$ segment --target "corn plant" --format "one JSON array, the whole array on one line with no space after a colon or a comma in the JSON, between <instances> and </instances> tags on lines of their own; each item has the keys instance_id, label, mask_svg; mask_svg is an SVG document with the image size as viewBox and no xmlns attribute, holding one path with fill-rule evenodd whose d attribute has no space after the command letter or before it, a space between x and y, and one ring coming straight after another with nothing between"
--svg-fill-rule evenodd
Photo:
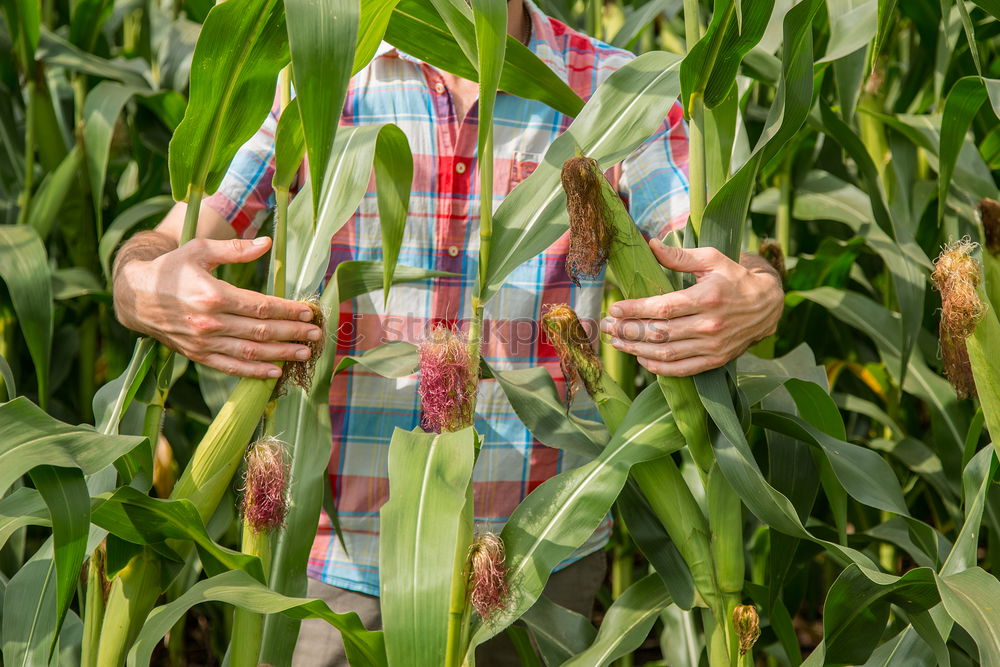
<instances>
[{"instance_id":1,"label":"corn plant","mask_svg":"<svg viewBox=\"0 0 1000 667\"><path fill-rule=\"evenodd\" d=\"M553 16L640 56L607 79L586 103L506 30L502 0L358 0L135 3L117 8L101 0L65 4L3 0L0 36L12 55L0 61L0 279L0 429L3 602L2 645L4 664L148 664L165 636L167 660L180 662L191 608L235 609L231 632L219 630L217 656L234 664L289 664L301 618L323 618L341 631L352 665L471 664L477 645L506 630L528 665L900 664L1000 664L993 553L997 532L995 436L1000 429L1000 394L990 352L1000 341L1000 206L996 205L1000 147L997 3L863 0L594 0L540 3ZM434 66L478 82L479 98L480 250L472 324L466 335L440 329L419 346L396 342L347 359L327 344L306 382L275 392L275 381L225 379L117 326L108 307L113 252L125 237L152 224L175 200L189 202L183 242L196 242L199 201L217 188L237 148L256 131L278 97L282 110L276 137L274 245L268 266L224 269L228 281L303 301L320 294L314 309L335 327L340 301L438 274L397 264L413 170L407 139L395 125L337 128L348 80L370 61L382 39ZM786 312L777 333L726 367L690 378L653 378L607 347L599 359L568 307L545 312L543 327L558 351L567 386L596 405L600 421L579 417L546 368L493 369L480 358L484 309L513 270L569 231L579 260L603 237L609 289L629 299L667 293L691 282L661 269L602 173L642 146L677 100L683 108L689 140L690 217L686 229L663 241L738 257L741 250L779 248L785 264ZM390 501L381 509L381 632L306 597L305 565L325 497L331 377L357 364L394 378L417 372L425 422L415 431L397 431L389 450ZM471 479L482 439L474 428L476 386L495 382L539 442L587 457L588 463L549 479L526 497L498 535L475 535ZM492 203L492 108L498 90L543 102L575 120L528 177L494 210ZM543 596L549 576L610 514L616 518L612 586L599 627ZM375 173L384 261L342 263L323 286L330 239L355 210ZM311 177L293 200L291 182L307 156ZM602 276L601 264L575 266Z\"/></svg>"}]
</instances>

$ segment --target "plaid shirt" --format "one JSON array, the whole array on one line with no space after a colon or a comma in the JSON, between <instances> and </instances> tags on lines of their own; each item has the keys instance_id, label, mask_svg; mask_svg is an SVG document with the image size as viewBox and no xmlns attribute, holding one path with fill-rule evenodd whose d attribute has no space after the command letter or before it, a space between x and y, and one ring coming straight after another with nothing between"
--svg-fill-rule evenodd
<instances>
[{"instance_id":1,"label":"plaid shirt","mask_svg":"<svg viewBox=\"0 0 1000 667\"><path fill-rule=\"evenodd\" d=\"M341 122L345 125L396 123L408 137L414 160L414 179L399 263L411 266L452 272L460 275L394 286L385 307L381 290L341 304L337 354L357 355L388 340L419 341L430 325L441 323L463 327L471 316L471 295L477 272L479 246L478 225L477 106L460 122L439 71L384 44L372 62L352 79ZM421 421L415 376L387 380L357 367L333 378L329 399L333 445L328 474L348 552L343 549L324 512L310 557L309 575L339 587L378 596L379 509L388 496L387 455L394 428L413 429ZM567 234L541 254L518 267L485 309L484 357L496 369L548 366L561 392L565 388L555 351L539 331L539 316L549 304L568 303L595 329L601 306L602 280L573 285L563 268L569 240ZM495 381L481 383L474 427L485 439L473 474L477 530L499 531L518 503L545 479L584 462L574 455L540 444L521 423ZM678 104L673 105L660 132L610 173L642 231L654 236L683 225L687 215L687 138ZM495 205L535 169L546 149L573 120L541 103L499 93L495 113ZM566 27L525 2L532 25L531 50L586 100L607 76L634 57ZM254 236L272 204L273 136L277 118L276 108L257 134L239 151L218 192L207 200L244 237ZM330 272L342 260L382 260L382 245L373 183L354 216L331 240ZM611 528L608 519L567 563L603 548ZM578 414L598 418L586 395L573 402Z\"/></svg>"}]
</instances>

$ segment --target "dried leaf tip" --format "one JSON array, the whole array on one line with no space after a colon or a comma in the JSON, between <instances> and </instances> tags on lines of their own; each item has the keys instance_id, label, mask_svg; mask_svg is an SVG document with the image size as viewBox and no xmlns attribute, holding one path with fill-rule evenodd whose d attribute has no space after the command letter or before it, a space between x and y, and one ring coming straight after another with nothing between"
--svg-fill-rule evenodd
<instances>
[{"instance_id":1,"label":"dried leaf tip","mask_svg":"<svg viewBox=\"0 0 1000 667\"><path fill-rule=\"evenodd\" d=\"M610 212L603 197L601 181L604 177L595 160L585 157L573 157L564 163L561 174L562 185L566 195L570 229L570 242L566 262L567 273L578 286L580 277L595 277L599 275L607 262L614 237L613 225L609 219Z\"/></svg>"},{"instance_id":2,"label":"dried leaf tip","mask_svg":"<svg viewBox=\"0 0 1000 667\"><path fill-rule=\"evenodd\" d=\"M509 591L506 580L505 552L502 540L495 534L488 532L479 535L470 548L469 556L470 570L470 603L482 619L488 620L505 605Z\"/></svg>"},{"instance_id":3,"label":"dried leaf tip","mask_svg":"<svg viewBox=\"0 0 1000 667\"><path fill-rule=\"evenodd\" d=\"M985 247L990 254L994 256L1000 255L1000 203L992 199L986 198L979 203L979 210L984 232Z\"/></svg>"},{"instance_id":4,"label":"dried leaf tip","mask_svg":"<svg viewBox=\"0 0 1000 667\"><path fill-rule=\"evenodd\" d=\"M433 432L454 432L473 424L477 374L473 372L472 363L465 335L443 326L436 326L419 346L420 377L418 389L422 410L421 426L426 430Z\"/></svg>"},{"instance_id":5,"label":"dried leaf tip","mask_svg":"<svg viewBox=\"0 0 1000 667\"><path fill-rule=\"evenodd\" d=\"M780 277L783 282L786 277L786 268L784 255L781 246L776 240L770 239L765 239L760 242L757 253L773 267Z\"/></svg>"},{"instance_id":6,"label":"dried leaf tip","mask_svg":"<svg viewBox=\"0 0 1000 667\"><path fill-rule=\"evenodd\" d=\"M985 307L976 290L982 279L982 270L978 261L971 256L977 245L966 238L947 245L937 259L931 278L942 297L942 311L939 334L946 375L961 399L975 394L976 390L965 342L972 333L985 312Z\"/></svg>"},{"instance_id":7,"label":"dried leaf tip","mask_svg":"<svg viewBox=\"0 0 1000 667\"><path fill-rule=\"evenodd\" d=\"M569 404L576 389L578 381L582 381L588 393L592 396L601 389L600 384L602 369L601 363L591 344L590 340L575 311L566 304L557 304L551 306L542 316L542 323L550 340L555 348L560 361L561 368L566 384L566 403Z\"/></svg>"},{"instance_id":8,"label":"dried leaf tip","mask_svg":"<svg viewBox=\"0 0 1000 667\"><path fill-rule=\"evenodd\" d=\"M246 456L243 491L242 514L245 522L257 533L274 531L283 525L287 512L287 468L285 456L286 444L273 436L267 436L252 444Z\"/></svg>"},{"instance_id":9,"label":"dried leaf tip","mask_svg":"<svg viewBox=\"0 0 1000 667\"><path fill-rule=\"evenodd\" d=\"M761 635L758 612L753 605L739 605L734 608L732 618L739 642L739 653L742 656L749 652Z\"/></svg>"}]
</instances>

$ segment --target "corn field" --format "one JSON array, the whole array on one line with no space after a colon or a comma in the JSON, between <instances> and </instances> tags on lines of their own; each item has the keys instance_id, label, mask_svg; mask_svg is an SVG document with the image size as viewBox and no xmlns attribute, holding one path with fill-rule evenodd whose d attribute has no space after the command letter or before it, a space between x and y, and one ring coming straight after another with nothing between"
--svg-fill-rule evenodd
<instances>
[{"instance_id":1,"label":"corn field","mask_svg":"<svg viewBox=\"0 0 1000 667\"><path fill-rule=\"evenodd\" d=\"M475 663L475 647L505 632L527 666L1000 665L1000 582L993 573L1000 529L1000 362L1000 150L1000 1L989 0L541 0L539 9L574 28L637 55L585 101L507 30L505 0L0 0L0 429L0 641L4 665L289 665L302 619L323 619L340 630L351 665L458 666ZM597 197L611 235L605 303L680 290L690 277L662 270L603 174L651 137L679 99L689 136L690 218L665 244L760 253L781 269L786 305L777 331L722 368L687 378L656 377L605 343L595 356L572 311L551 309L540 323L599 420L572 414L547 368L491 368L479 350L484 308L518 266L594 220L573 214L578 197ZM439 329L429 343L394 341L352 358L338 353L334 332L341 302L438 275L398 261L413 171L408 140L395 125L338 127L348 85L384 41L445 72L478 82L480 164L493 164L493 104L499 91L544 103L574 121L500 206L480 206L478 279L467 339ZM189 202L183 240L195 244L198 203L216 190L234 155L269 115L277 89L284 105L276 133L272 251L257 263L223 266L218 277L240 287L313 303L330 339L311 369L284 369L296 382L227 377L120 326L112 306L112 265L121 242L155 225L177 200ZM381 630L306 596L306 564L321 513L338 514L327 494L331 378L359 367L393 379L417 373L432 346L460 367L465 404L440 406L434 428L395 431L389 451L389 501L381 508ZM495 382L537 441L587 459L537 486L489 541L474 536L472 478L481 440L472 423L477 385ZM560 606L542 594L552 572L611 514L610 575L591 619ZM355 210L375 174L383 259L340 263L324 286L331 239ZM479 591L478 561L502 555L492 600ZM309 182L293 199L289 189L304 159L311 165ZM493 193L493 169L482 168L479 192ZM253 480L268 474L282 478L278 492ZM273 513L251 509L272 492Z\"/></svg>"}]
</instances>

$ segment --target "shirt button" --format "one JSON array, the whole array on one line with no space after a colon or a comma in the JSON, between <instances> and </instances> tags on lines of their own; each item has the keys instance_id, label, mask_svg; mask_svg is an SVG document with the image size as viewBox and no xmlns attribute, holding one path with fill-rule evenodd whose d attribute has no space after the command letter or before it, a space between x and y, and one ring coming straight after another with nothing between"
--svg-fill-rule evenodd
<instances>
[{"instance_id":1,"label":"shirt button","mask_svg":"<svg viewBox=\"0 0 1000 667\"><path fill-rule=\"evenodd\" d=\"M458 162L455 166L455 171L459 174L464 174L466 171L466 164L463 162Z\"/></svg>"},{"instance_id":2,"label":"shirt button","mask_svg":"<svg viewBox=\"0 0 1000 667\"><path fill-rule=\"evenodd\" d=\"M434 89L436 93L441 94L445 92L445 87L443 83L442 82L438 82L434 84Z\"/></svg>"},{"instance_id":3,"label":"shirt button","mask_svg":"<svg viewBox=\"0 0 1000 667\"><path fill-rule=\"evenodd\" d=\"M459 250L457 246L453 245L449 247L447 251L449 255L450 256L454 258L455 257L459 254Z\"/></svg>"}]
</instances>

